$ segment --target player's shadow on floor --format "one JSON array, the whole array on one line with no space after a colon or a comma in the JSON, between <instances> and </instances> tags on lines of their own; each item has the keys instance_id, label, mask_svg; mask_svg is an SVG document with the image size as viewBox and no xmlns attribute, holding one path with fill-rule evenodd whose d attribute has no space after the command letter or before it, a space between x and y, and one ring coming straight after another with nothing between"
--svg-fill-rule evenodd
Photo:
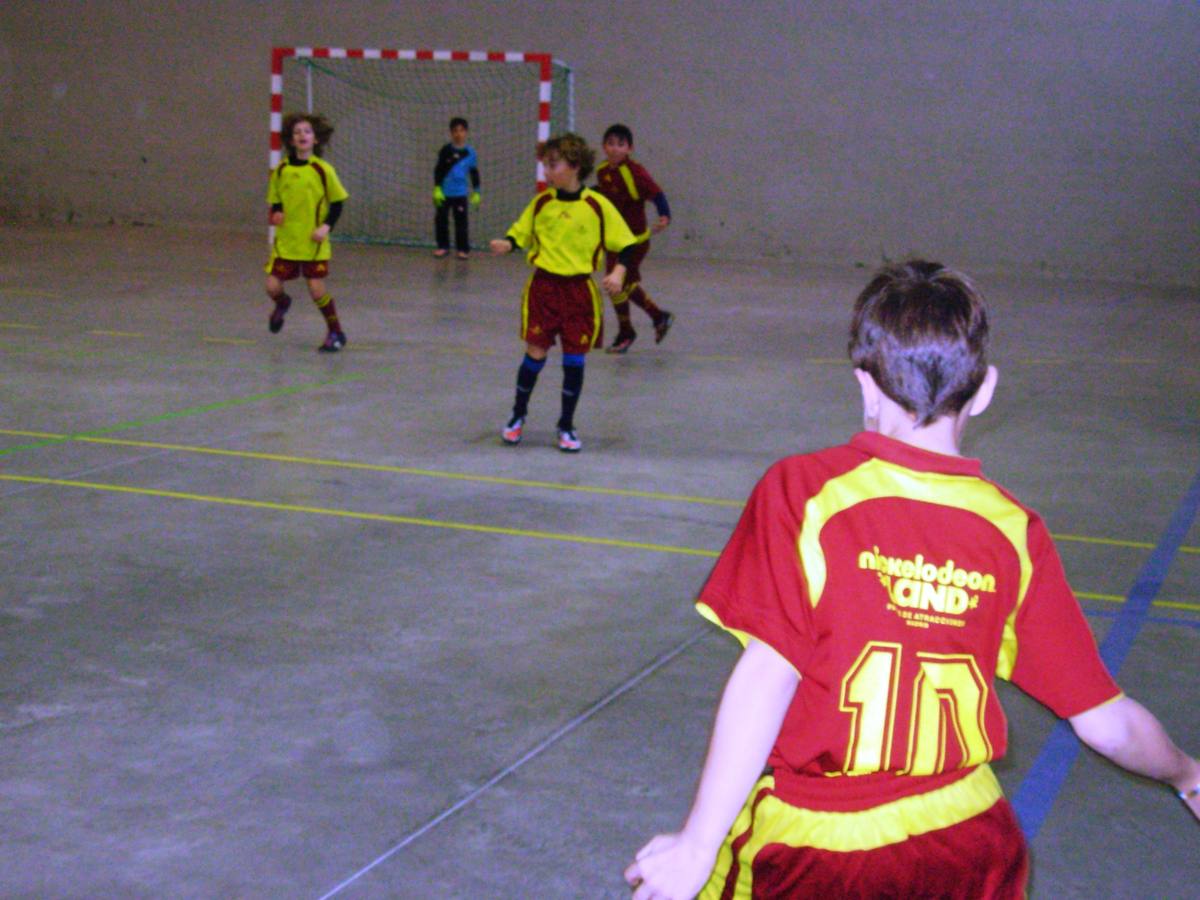
<instances>
[{"instance_id":1,"label":"player's shadow on floor","mask_svg":"<svg viewBox=\"0 0 1200 900\"><path fill-rule=\"evenodd\" d=\"M489 430L467 438L465 443L470 446L494 446L496 449L512 453L537 452L543 450L557 451L557 431L553 429L525 429L520 445L515 446L505 445L501 439L497 430ZM626 443L622 438L595 436L581 431L583 443L583 452L608 450L622 446Z\"/></svg>"}]
</instances>

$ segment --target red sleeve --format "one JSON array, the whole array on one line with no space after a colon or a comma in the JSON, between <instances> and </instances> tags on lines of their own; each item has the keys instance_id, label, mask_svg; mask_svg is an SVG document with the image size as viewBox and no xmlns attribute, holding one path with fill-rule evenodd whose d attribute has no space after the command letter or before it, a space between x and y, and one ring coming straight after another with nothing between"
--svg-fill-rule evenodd
<instances>
[{"instance_id":1,"label":"red sleeve","mask_svg":"<svg viewBox=\"0 0 1200 900\"><path fill-rule=\"evenodd\" d=\"M661 188L655 181L648 171L642 165L638 164L632 168L635 179L635 183L642 198L646 200L650 200L662 192Z\"/></svg>"},{"instance_id":2,"label":"red sleeve","mask_svg":"<svg viewBox=\"0 0 1200 900\"><path fill-rule=\"evenodd\" d=\"M1043 523L1035 518L1030 521L1029 548L1032 564L1032 576L1026 598L1016 617L1016 657L1010 681L1061 717L1073 716L1114 698L1122 693L1101 659L1093 635L1067 582L1060 558Z\"/></svg>"},{"instance_id":3,"label":"red sleeve","mask_svg":"<svg viewBox=\"0 0 1200 900\"><path fill-rule=\"evenodd\" d=\"M700 593L697 603L710 609L721 626L732 632L744 643L751 637L769 645L801 672L806 663L814 641L812 611L802 570L797 542L799 535L803 502L792 503L787 495L781 469L778 464L765 474L753 491L739 521Z\"/></svg>"}]
</instances>

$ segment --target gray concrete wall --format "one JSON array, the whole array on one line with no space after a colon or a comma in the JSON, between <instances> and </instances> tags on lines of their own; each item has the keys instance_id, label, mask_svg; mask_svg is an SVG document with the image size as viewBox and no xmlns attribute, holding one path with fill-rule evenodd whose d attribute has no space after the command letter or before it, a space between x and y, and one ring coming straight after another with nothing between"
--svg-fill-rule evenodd
<instances>
[{"instance_id":1,"label":"gray concrete wall","mask_svg":"<svg viewBox=\"0 0 1200 900\"><path fill-rule=\"evenodd\" d=\"M98 2L11 0L0 5L0 145L5 161L0 216L86 222L186 222L258 229L263 218L270 46L299 44L550 51L577 69L577 125L592 138L614 119L634 126L640 154L668 190L678 223L657 243L661 254L719 257L789 256L806 261L868 262L915 251L966 266L1200 285L1200 6L1189 0L1049 3L717 2L437 2Z\"/></svg>"}]
</instances>

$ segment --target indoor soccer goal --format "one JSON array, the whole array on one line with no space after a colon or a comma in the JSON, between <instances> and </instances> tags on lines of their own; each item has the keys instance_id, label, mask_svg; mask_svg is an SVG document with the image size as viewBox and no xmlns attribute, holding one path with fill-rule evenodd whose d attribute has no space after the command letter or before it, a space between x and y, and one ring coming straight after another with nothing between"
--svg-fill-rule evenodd
<instances>
[{"instance_id":1,"label":"indoor soccer goal","mask_svg":"<svg viewBox=\"0 0 1200 900\"><path fill-rule=\"evenodd\" d=\"M545 54L298 47L273 49L270 165L277 166L283 149L279 129L284 113L295 111L319 112L336 128L325 156L336 168L350 196L335 232L335 240L424 246L433 244L433 172L439 148L449 140L448 123L456 115L469 120L469 141L478 154L483 204L470 212L471 243L478 247L504 232L543 183L535 146L552 134L573 128L572 70Z\"/></svg>"}]
</instances>

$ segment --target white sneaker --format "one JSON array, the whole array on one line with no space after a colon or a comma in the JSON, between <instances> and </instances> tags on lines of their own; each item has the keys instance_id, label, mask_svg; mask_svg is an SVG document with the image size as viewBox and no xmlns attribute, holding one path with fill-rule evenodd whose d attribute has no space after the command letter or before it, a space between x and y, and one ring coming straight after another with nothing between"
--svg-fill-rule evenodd
<instances>
[{"instance_id":1,"label":"white sneaker","mask_svg":"<svg viewBox=\"0 0 1200 900\"><path fill-rule=\"evenodd\" d=\"M563 452L572 453L577 453L582 449L582 444L575 430L558 430L558 449Z\"/></svg>"},{"instance_id":2,"label":"white sneaker","mask_svg":"<svg viewBox=\"0 0 1200 900\"><path fill-rule=\"evenodd\" d=\"M523 417L513 417L502 430L502 439L506 444L515 445L520 443L522 438L523 427L525 420Z\"/></svg>"}]
</instances>

